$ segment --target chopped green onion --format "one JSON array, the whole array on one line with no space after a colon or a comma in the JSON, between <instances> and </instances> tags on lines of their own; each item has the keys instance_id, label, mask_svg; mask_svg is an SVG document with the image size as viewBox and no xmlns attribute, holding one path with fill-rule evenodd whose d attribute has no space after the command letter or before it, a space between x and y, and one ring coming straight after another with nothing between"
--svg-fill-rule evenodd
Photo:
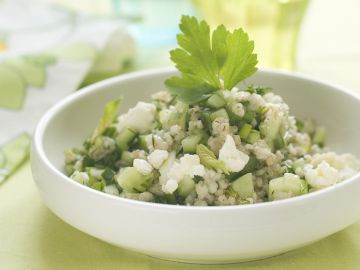
<instances>
[{"instance_id":1,"label":"chopped green onion","mask_svg":"<svg viewBox=\"0 0 360 270\"><path fill-rule=\"evenodd\" d=\"M254 144L256 141L260 140L261 136L260 138L260 132L256 130L251 130L251 131L247 138L247 142L250 144Z\"/></svg>"},{"instance_id":2,"label":"chopped green onion","mask_svg":"<svg viewBox=\"0 0 360 270\"><path fill-rule=\"evenodd\" d=\"M245 123L241 128L239 134L241 139L246 139L249 135L252 129L252 125L251 125L247 123Z\"/></svg>"},{"instance_id":3,"label":"chopped green onion","mask_svg":"<svg viewBox=\"0 0 360 270\"><path fill-rule=\"evenodd\" d=\"M210 96L210 98L206 102L208 106L214 109L219 109L225 106L226 104L226 102L222 96L219 96L221 95L217 93Z\"/></svg>"},{"instance_id":4,"label":"chopped green onion","mask_svg":"<svg viewBox=\"0 0 360 270\"><path fill-rule=\"evenodd\" d=\"M210 114L210 118L212 122L213 121L217 118L223 117L221 118L229 119L229 117L227 111L223 108L221 109L220 109Z\"/></svg>"},{"instance_id":5,"label":"chopped green onion","mask_svg":"<svg viewBox=\"0 0 360 270\"><path fill-rule=\"evenodd\" d=\"M119 150L123 151L129 149L129 146L136 136L136 133L130 129L125 129L121 131L116 138L116 142L119 149Z\"/></svg>"}]
</instances>

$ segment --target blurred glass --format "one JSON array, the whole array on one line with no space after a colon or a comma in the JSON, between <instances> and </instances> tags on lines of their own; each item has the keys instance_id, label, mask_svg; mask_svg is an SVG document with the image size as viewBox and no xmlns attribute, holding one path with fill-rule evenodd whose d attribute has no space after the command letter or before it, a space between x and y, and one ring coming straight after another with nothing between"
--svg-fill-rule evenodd
<instances>
[{"instance_id":1,"label":"blurred glass","mask_svg":"<svg viewBox=\"0 0 360 270\"><path fill-rule=\"evenodd\" d=\"M249 33L250 38L255 41L255 50L258 55L259 65L267 67L273 67L285 69L294 69L296 62L297 40L302 20L308 4L309 0L193 0L194 5L198 10L201 16L205 18L213 28L220 24L224 24L231 29L241 27Z\"/></svg>"},{"instance_id":2,"label":"blurred glass","mask_svg":"<svg viewBox=\"0 0 360 270\"><path fill-rule=\"evenodd\" d=\"M152 47L167 46L176 44L176 33L178 33L178 24L182 14L193 14L193 9L191 1L187 0L113 0L114 13L121 18L125 19L129 24L130 31L135 37L138 42L140 47Z\"/></svg>"},{"instance_id":3,"label":"blurred glass","mask_svg":"<svg viewBox=\"0 0 360 270\"><path fill-rule=\"evenodd\" d=\"M0 0L0 55L12 55L37 51L47 48L61 40L72 31L73 23L73 18L72 14L62 9L59 9L40 0Z\"/></svg>"}]
</instances>

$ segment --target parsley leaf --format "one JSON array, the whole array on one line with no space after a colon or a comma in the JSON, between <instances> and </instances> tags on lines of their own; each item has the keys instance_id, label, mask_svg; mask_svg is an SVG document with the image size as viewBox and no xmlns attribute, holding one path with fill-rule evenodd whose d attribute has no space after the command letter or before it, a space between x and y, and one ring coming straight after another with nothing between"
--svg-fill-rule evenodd
<instances>
[{"instance_id":1,"label":"parsley leaf","mask_svg":"<svg viewBox=\"0 0 360 270\"><path fill-rule=\"evenodd\" d=\"M228 35L226 40L227 56L226 60L223 67L221 71L221 75L224 81L224 85L225 89L232 89L236 84L255 73L257 69L256 66L257 62L257 58L256 54L253 54L254 46L254 42L249 40L248 35L241 29L236 29L233 33Z\"/></svg>"},{"instance_id":2,"label":"parsley leaf","mask_svg":"<svg viewBox=\"0 0 360 270\"><path fill-rule=\"evenodd\" d=\"M194 104L202 101L208 98L211 93L217 90L216 88L197 77L193 75L186 75L179 77L173 76L166 80L166 83L173 86L168 89L170 93L176 96L185 103L190 104Z\"/></svg>"},{"instance_id":3,"label":"parsley leaf","mask_svg":"<svg viewBox=\"0 0 360 270\"><path fill-rule=\"evenodd\" d=\"M227 57L227 45L225 41L226 41L230 33L225 27L224 25L219 25L213 33L212 38L212 49L215 55L217 62L219 70L221 69L225 62Z\"/></svg>"},{"instance_id":4,"label":"parsley leaf","mask_svg":"<svg viewBox=\"0 0 360 270\"><path fill-rule=\"evenodd\" d=\"M256 71L257 57L253 52L254 48L254 41L249 41L249 37L242 29L238 29L233 32L228 31L223 25L218 26L211 36L209 25L204 21L199 21L194 17L182 16L181 22L179 26L182 34L177 35L178 45L181 47L170 51L171 59L175 64L176 68L180 71L181 75L171 77L164 82L169 88L170 93L176 96L185 103L194 104L205 100L212 93L223 88L230 90L239 82L250 76ZM221 78L224 82L222 87Z\"/></svg>"}]
</instances>

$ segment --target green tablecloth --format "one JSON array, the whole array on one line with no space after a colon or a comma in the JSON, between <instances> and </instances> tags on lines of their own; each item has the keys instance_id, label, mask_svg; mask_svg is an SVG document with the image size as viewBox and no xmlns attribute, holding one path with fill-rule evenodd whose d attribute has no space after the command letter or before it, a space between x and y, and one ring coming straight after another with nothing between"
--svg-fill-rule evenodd
<instances>
[{"instance_id":1,"label":"green tablecloth","mask_svg":"<svg viewBox=\"0 0 360 270\"><path fill-rule=\"evenodd\" d=\"M360 269L360 222L321 241L304 248L273 258L249 263L226 265L195 265L169 262L156 259L115 247L85 234L73 228L54 215L42 202L32 178L29 163L27 163L13 176L0 187L0 268L5 270L20 269L48 270L67 269L87 270L98 269L154 270L169 269L263 269L290 270L294 269L319 270L324 269L329 270L336 269L347 270Z\"/></svg>"}]
</instances>

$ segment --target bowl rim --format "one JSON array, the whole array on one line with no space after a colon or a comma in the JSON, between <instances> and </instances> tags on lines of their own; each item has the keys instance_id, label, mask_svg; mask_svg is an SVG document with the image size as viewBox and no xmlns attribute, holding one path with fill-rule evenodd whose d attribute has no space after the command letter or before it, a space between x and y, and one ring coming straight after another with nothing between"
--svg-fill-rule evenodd
<instances>
[{"instance_id":1,"label":"bowl rim","mask_svg":"<svg viewBox=\"0 0 360 270\"><path fill-rule=\"evenodd\" d=\"M202 212L206 211L227 211L251 209L265 209L269 208L296 205L326 196L338 190L343 189L359 180L360 172L345 180L332 186L310 193L282 200L263 202L252 204L221 206L198 206L176 205L147 202L124 198L108 194L104 192L98 191L72 180L62 172L55 167L46 156L43 145L43 137L46 130L53 117L69 105L75 102L82 97L101 90L105 86L136 78L176 72L176 68L162 68L150 69L133 72L117 76L101 81L85 87L71 94L59 101L54 105L42 116L37 125L34 132L32 146L32 152L36 152L37 156L46 167L54 174L75 188L82 190L96 196L101 196L105 199L113 200L114 203L123 203L129 206L152 207L165 210L188 211L198 211ZM355 99L360 103L360 95L351 90L336 84L298 72L286 71L270 68L260 68L257 72L273 75L282 76L304 80L311 81L315 83L324 85L334 90L350 96Z\"/></svg>"}]
</instances>

